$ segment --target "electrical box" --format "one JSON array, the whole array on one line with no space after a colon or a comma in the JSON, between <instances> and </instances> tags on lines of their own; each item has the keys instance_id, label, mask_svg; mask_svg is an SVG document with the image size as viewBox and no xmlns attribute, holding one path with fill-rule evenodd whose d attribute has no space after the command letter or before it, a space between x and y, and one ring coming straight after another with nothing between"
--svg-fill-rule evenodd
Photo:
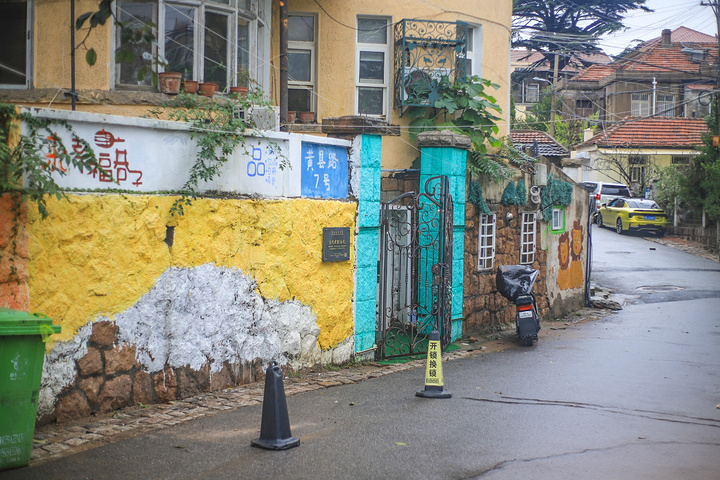
<instances>
[{"instance_id":1,"label":"electrical box","mask_svg":"<svg viewBox=\"0 0 720 480\"><path fill-rule=\"evenodd\" d=\"M533 185L542 186L547 186L547 165L539 163L538 162L535 166L536 172L533 177Z\"/></svg>"}]
</instances>

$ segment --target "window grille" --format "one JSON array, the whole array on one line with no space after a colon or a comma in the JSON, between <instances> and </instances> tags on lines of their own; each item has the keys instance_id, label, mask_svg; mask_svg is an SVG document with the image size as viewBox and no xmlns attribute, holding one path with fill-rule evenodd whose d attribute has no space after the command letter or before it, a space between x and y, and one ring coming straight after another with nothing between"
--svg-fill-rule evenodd
<instances>
[{"instance_id":1,"label":"window grille","mask_svg":"<svg viewBox=\"0 0 720 480\"><path fill-rule=\"evenodd\" d=\"M552 226L551 230L556 231L563 230L565 222L564 221L564 209L560 208L553 208L552 213Z\"/></svg>"},{"instance_id":2,"label":"window grille","mask_svg":"<svg viewBox=\"0 0 720 480\"><path fill-rule=\"evenodd\" d=\"M656 114L659 116L674 117L674 112L675 96L671 94L657 94L656 110Z\"/></svg>"},{"instance_id":3,"label":"window grille","mask_svg":"<svg viewBox=\"0 0 720 480\"><path fill-rule=\"evenodd\" d=\"M536 212L522 212L521 217L521 237L520 264L524 264L529 265L533 263L535 259L536 229Z\"/></svg>"},{"instance_id":4,"label":"window grille","mask_svg":"<svg viewBox=\"0 0 720 480\"><path fill-rule=\"evenodd\" d=\"M650 116L650 94L646 93L633 93L631 99L631 115L635 117L646 116Z\"/></svg>"},{"instance_id":5,"label":"window grille","mask_svg":"<svg viewBox=\"0 0 720 480\"><path fill-rule=\"evenodd\" d=\"M690 162L690 157L688 156L673 156L671 161L672 165L688 165Z\"/></svg>"},{"instance_id":6,"label":"window grille","mask_svg":"<svg viewBox=\"0 0 720 480\"><path fill-rule=\"evenodd\" d=\"M478 270L492 269L494 265L496 225L496 214L487 215L480 213L478 238L479 242L478 249Z\"/></svg>"}]
</instances>

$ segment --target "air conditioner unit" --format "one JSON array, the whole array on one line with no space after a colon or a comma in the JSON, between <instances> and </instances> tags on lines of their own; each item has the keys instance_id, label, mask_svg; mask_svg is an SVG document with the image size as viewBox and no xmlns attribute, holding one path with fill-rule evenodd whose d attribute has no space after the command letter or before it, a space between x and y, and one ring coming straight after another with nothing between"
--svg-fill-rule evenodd
<instances>
[{"instance_id":1,"label":"air conditioner unit","mask_svg":"<svg viewBox=\"0 0 720 480\"><path fill-rule=\"evenodd\" d=\"M280 120L279 107L273 106L260 106L254 105L245 110L241 109L238 105L234 113L237 118L246 119L252 118L258 130L269 131L280 131Z\"/></svg>"}]
</instances>

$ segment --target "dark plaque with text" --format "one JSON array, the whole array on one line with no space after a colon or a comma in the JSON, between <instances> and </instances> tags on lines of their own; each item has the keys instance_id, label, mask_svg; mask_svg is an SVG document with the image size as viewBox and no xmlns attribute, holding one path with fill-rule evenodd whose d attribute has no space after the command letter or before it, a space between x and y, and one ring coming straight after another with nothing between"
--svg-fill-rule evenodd
<instances>
[{"instance_id":1,"label":"dark plaque with text","mask_svg":"<svg viewBox=\"0 0 720 480\"><path fill-rule=\"evenodd\" d=\"M323 262L346 261L350 259L350 227L325 227L323 230Z\"/></svg>"}]
</instances>

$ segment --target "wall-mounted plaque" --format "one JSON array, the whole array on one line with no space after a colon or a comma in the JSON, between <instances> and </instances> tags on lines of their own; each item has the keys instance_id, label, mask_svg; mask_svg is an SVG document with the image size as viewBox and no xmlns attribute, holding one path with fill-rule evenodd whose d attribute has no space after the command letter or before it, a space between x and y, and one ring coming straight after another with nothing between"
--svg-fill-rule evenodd
<instances>
[{"instance_id":1,"label":"wall-mounted plaque","mask_svg":"<svg viewBox=\"0 0 720 480\"><path fill-rule=\"evenodd\" d=\"M323 230L323 262L346 261L350 259L350 227L325 227Z\"/></svg>"}]
</instances>

